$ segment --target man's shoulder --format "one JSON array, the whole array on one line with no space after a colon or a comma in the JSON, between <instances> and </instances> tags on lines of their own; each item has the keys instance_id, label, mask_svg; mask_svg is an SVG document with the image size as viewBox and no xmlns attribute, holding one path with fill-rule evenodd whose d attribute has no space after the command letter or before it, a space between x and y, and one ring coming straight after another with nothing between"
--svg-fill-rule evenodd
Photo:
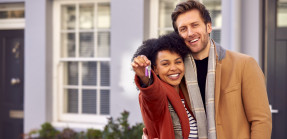
<instances>
[{"instance_id":1,"label":"man's shoulder","mask_svg":"<svg viewBox=\"0 0 287 139\"><path fill-rule=\"evenodd\" d=\"M225 58L231 57L237 60L243 60L253 58L251 56L238 52L233 51L229 50L226 50L226 55L227 57Z\"/></svg>"},{"instance_id":2,"label":"man's shoulder","mask_svg":"<svg viewBox=\"0 0 287 139\"><path fill-rule=\"evenodd\" d=\"M225 64L229 66L228 67L232 65L237 66L235 67L240 66L238 67L243 66L247 63L254 62L256 63L255 59L252 57L248 55L241 53L228 50L226 50L226 55L224 59L222 60L222 64L225 65Z\"/></svg>"},{"instance_id":3,"label":"man's shoulder","mask_svg":"<svg viewBox=\"0 0 287 139\"><path fill-rule=\"evenodd\" d=\"M252 57L248 55L241 53L229 50L224 48L219 44L215 42L214 42L215 44L218 57L219 62L220 61L224 61L223 63L230 65L235 64L240 64L240 63L244 64L244 63L252 61L252 62L256 61L255 62L257 61Z\"/></svg>"}]
</instances>

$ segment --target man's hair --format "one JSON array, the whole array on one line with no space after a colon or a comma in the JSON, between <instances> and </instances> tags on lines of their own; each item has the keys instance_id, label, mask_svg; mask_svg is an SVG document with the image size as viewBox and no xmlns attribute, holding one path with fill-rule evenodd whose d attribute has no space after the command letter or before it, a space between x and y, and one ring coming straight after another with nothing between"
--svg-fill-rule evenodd
<instances>
[{"instance_id":1,"label":"man's hair","mask_svg":"<svg viewBox=\"0 0 287 139\"><path fill-rule=\"evenodd\" d=\"M165 35L161 36L157 39L149 39L143 42L143 44L138 48L133 57L132 60L136 57L140 55L144 55L151 61L152 65L151 67L153 68L156 64L156 60L158 52L165 50L167 50L171 52L173 52L181 56L182 59L186 58L185 57L190 51L186 45L185 45L184 41L177 33L173 32L172 33Z\"/></svg>"},{"instance_id":2,"label":"man's hair","mask_svg":"<svg viewBox=\"0 0 287 139\"><path fill-rule=\"evenodd\" d=\"M204 21L205 24L210 23L212 23L209 11L206 8L203 4L195 0L187 0L189 1L182 2L176 5L176 7L172 13L171 17L172 19L172 23L174 30L174 31L178 33L177 24L176 26L176 21L179 15L191 10L196 9L199 11L201 16Z\"/></svg>"}]
</instances>

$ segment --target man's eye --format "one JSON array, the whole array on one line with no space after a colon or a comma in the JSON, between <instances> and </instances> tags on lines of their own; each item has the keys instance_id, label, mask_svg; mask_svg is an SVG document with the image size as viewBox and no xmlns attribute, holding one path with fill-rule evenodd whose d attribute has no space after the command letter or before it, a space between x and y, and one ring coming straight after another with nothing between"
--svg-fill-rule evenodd
<instances>
[{"instance_id":1,"label":"man's eye","mask_svg":"<svg viewBox=\"0 0 287 139\"><path fill-rule=\"evenodd\" d=\"M186 29L185 28L181 28L180 31L180 32L184 32Z\"/></svg>"}]
</instances>

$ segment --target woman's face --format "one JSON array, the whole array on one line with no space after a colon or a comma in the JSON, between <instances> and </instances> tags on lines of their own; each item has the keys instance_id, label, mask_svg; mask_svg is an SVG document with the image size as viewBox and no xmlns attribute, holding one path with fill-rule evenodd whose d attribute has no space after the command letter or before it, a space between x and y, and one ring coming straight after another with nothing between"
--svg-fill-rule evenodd
<instances>
[{"instance_id":1,"label":"woman's face","mask_svg":"<svg viewBox=\"0 0 287 139\"><path fill-rule=\"evenodd\" d=\"M180 55L176 54L178 53L171 52L168 50L164 50L158 52L155 63L156 65L154 68L155 73L159 76L161 80L173 86L174 87L178 87L178 86L180 83L182 78L183 78L185 70L183 60Z\"/></svg>"}]
</instances>

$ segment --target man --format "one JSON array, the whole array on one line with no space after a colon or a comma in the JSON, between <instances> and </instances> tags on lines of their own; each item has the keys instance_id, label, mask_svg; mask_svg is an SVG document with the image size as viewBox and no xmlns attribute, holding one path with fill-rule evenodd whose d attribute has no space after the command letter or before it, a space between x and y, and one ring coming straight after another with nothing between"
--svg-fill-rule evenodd
<instances>
[{"instance_id":1,"label":"man","mask_svg":"<svg viewBox=\"0 0 287 139\"><path fill-rule=\"evenodd\" d=\"M211 19L209 14L204 5L197 1L192 0L188 0L177 5L172 14L173 29L184 39L185 43L192 53L185 60L185 81L189 96L192 111L197 121L199 138L217 139L241 139L245 138L260 139L270 139L271 135L272 125L271 115L263 73L255 60L249 56L223 49L220 45L211 40L209 35L212 30Z\"/></svg>"}]
</instances>

